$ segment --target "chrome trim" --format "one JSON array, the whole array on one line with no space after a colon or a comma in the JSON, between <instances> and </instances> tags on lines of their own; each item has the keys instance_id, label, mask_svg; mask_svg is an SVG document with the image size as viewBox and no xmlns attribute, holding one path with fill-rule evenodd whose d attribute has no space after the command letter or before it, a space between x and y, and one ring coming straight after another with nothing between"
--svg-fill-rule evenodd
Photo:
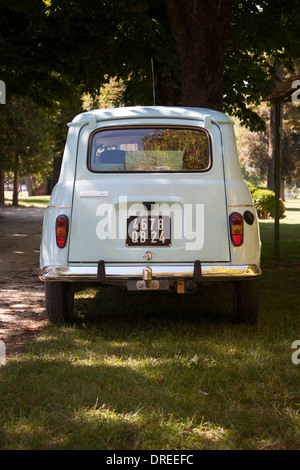
<instances>
[{"instance_id":1,"label":"chrome trim","mask_svg":"<svg viewBox=\"0 0 300 470\"><path fill-rule=\"evenodd\" d=\"M82 191L79 193L79 197L81 198L85 198L104 197L108 197L110 192L102 190L104 191Z\"/></svg>"},{"instance_id":2,"label":"chrome trim","mask_svg":"<svg viewBox=\"0 0 300 470\"><path fill-rule=\"evenodd\" d=\"M41 270L39 278L43 281L71 281L76 282L93 281L97 281L97 266L59 266L55 267L45 267ZM201 267L202 277L205 279L226 279L258 277L261 273L260 266L254 264L246 265L207 265L203 264ZM194 265L191 264L187 265L151 265L153 277L173 279L182 278L193 278L194 274ZM107 281L112 280L143 279L143 270L147 266L111 266L107 265L105 268L105 278Z\"/></svg>"},{"instance_id":3,"label":"chrome trim","mask_svg":"<svg viewBox=\"0 0 300 470\"><path fill-rule=\"evenodd\" d=\"M252 204L230 204L232 205L228 205L228 207L250 207L254 209L254 205Z\"/></svg>"},{"instance_id":4,"label":"chrome trim","mask_svg":"<svg viewBox=\"0 0 300 470\"><path fill-rule=\"evenodd\" d=\"M71 209L71 206L61 206L49 205L48 204L47 209Z\"/></svg>"}]
</instances>

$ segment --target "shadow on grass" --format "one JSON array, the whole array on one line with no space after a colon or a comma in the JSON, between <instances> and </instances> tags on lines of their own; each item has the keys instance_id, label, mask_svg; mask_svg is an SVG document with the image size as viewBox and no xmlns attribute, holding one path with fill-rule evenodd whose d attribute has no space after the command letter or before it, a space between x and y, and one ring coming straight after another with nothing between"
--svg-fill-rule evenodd
<instances>
[{"instance_id":1,"label":"shadow on grass","mask_svg":"<svg viewBox=\"0 0 300 470\"><path fill-rule=\"evenodd\" d=\"M96 322L76 324L67 328L47 327L43 336L21 361L8 364L1 378L1 414L2 434L0 440L2 448L49 449L103 449L107 450L128 449L249 449L260 448L267 442L281 448L292 446L299 437L299 431L288 413L279 411L287 395L292 402L292 392L297 383L286 368L278 369L285 351L283 347L272 348L250 328L233 327L221 322L217 326L208 322L200 328L195 319L171 319L155 317L150 323L125 313L125 318L119 314L109 319L105 314ZM274 405L278 409L274 417Z\"/></svg>"},{"instance_id":2,"label":"shadow on grass","mask_svg":"<svg viewBox=\"0 0 300 470\"><path fill-rule=\"evenodd\" d=\"M300 208L294 207L286 207L286 208L285 210L289 212L300 212Z\"/></svg>"},{"instance_id":3,"label":"shadow on grass","mask_svg":"<svg viewBox=\"0 0 300 470\"><path fill-rule=\"evenodd\" d=\"M199 288L197 293L182 295L169 292L128 292L126 288L106 287L101 287L97 290L94 298L90 299L88 304L84 298L76 300L76 308L79 316L86 311L89 322L98 322L99 318L113 325L115 321L122 321L131 323L142 322L144 328L151 328L153 324L159 323L164 326L178 324L187 324L216 323L233 321L232 308L232 295L230 282L223 285L213 285Z\"/></svg>"},{"instance_id":4,"label":"shadow on grass","mask_svg":"<svg viewBox=\"0 0 300 470\"><path fill-rule=\"evenodd\" d=\"M78 318L72 325L61 327L47 326L36 342L31 342L24 357L10 361L0 374L1 387L0 440L3 449L128 449L221 449L296 448L300 438L298 412L298 375L291 361L291 343L299 322L294 310L300 302L296 274L291 270L286 272L269 270L263 276L262 319L257 327L230 324L231 295L216 285L208 287L197 295L183 296L164 293L131 293L113 288L100 288L74 300ZM294 291L283 291L281 296L275 299L277 286L288 275Z\"/></svg>"}]
</instances>

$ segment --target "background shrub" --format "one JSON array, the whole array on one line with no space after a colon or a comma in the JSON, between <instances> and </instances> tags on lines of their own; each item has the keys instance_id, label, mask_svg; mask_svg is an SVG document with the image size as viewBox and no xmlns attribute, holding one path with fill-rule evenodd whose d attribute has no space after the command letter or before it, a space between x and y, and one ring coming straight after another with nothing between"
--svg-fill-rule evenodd
<instances>
[{"instance_id":1,"label":"background shrub","mask_svg":"<svg viewBox=\"0 0 300 470\"><path fill-rule=\"evenodd\" d=\"M270 217L272 218L274 217L275 195L273 191L266 189L257 189L252 192L250 189L252 195L257 212L260 219L266 219ZM284 219L285 215L285 206L282 200L280 198L279 203L279 217Z\"/></svg>"},{"instance_id":2,"label":"background shrub","mask_svg":"<svg viewBox=\"0 0 300 470\"><path fill-rule=\"evenodd\" d=\"M247 184L250 191L253 197L253 193L256 191L257 191L258 188L257 188L250 183L247 182L246 184Z\"/></svg>"},{"instance_id":3,"label":"background shrub","mask_svg":"<svg viewBox=\"0 0 300 470\"><path fill-rule=\"evenodd\" d=\"M250 183L246 182L253 198L254 202L258 215L260 219L274 218L275 197L275 193L272 191L267 189L257 188ZM279 217L284 219L285 215L285 206L281 198L279 204Z\"/></svg>"}]
</instances>

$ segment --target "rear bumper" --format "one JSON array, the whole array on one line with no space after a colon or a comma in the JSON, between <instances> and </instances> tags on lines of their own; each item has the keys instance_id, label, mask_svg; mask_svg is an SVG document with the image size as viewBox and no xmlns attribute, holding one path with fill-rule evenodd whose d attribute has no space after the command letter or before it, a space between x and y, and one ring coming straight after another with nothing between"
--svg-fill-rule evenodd
<instances>
[{"instance_id":1,"label":"rear bumper","mask_svg":"<svg viewBox=\"0 0 300 470\"><path fill-rule=\"evenodd\" d=\"M45 281L91 282L96 282L123 281L133 279L143 279L143 273L144 269L150 266L152 271L152 278L173 280L187 278L195 279L195 267L193 264L185 265L159 265L151 264L149 265L120 265L105 265L104 270L104 275L99 280L99 275L98 266L67 266L45 267L40 272L40 280ZM229 280L258 277L261 273L261 269L257 264L244 265L212 265L200 264L201 268L197 274L197 281L204 280Z\"/></svg>"}]
</instances>

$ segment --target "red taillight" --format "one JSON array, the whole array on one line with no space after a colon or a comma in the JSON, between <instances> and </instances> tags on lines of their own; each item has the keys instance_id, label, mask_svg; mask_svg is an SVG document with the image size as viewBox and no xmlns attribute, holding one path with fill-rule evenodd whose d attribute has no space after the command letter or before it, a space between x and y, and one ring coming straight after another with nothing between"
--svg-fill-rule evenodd
<instances>
[{"instance_id":1,"label":"red taillight","mask_svg":"<svg viewBox=\"0 0 300 470\"><path fill-rule=\"evenodd\" d=\"M68 217L65 215L61 215L57 217L56 222L56 242L58 247L60 248L64 248L66 244L68 232Z\"/></svg>"},{"instance_id":2,"label":"red taillight","mask_svg":"<svg viewBox=\"0 0 300 470\"><path fill-rule=\"evenodd\" d=\"M231 214L229 218L230 222L230 226L231 236L232 241L235 246L239 246L242 245L243 241L243 217L240 213L235 212Z\"/></svg>"}]
</instances>

